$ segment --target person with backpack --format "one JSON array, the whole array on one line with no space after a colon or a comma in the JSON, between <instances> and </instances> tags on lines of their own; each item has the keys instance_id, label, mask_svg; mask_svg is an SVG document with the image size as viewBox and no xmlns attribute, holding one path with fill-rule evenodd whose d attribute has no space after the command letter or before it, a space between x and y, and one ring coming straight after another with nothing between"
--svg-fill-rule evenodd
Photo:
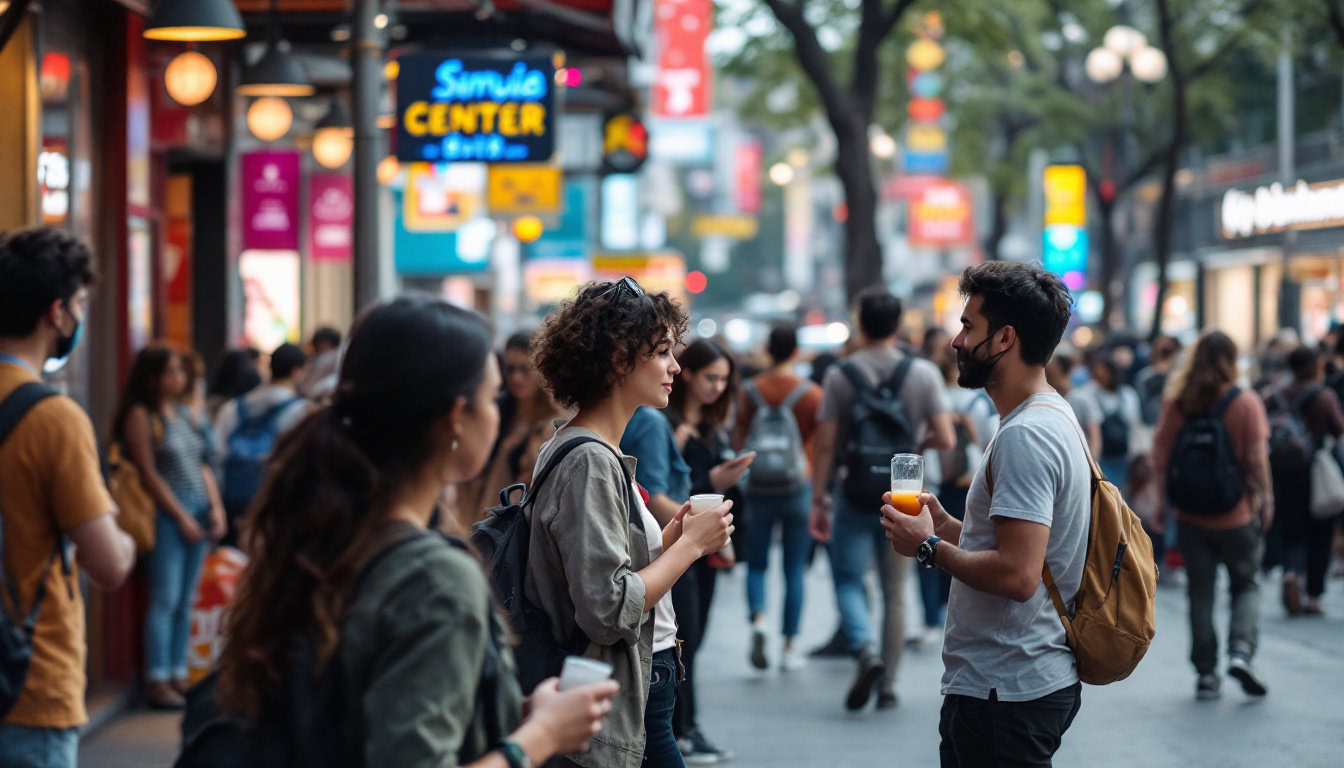
<instances>
[{"instance_id":1,"label":"person with backpack","mask_svg":"<svg viewBox=\"0 0 1344 768\"><path fill-rule=\"evenodd\" d=\"M857 672L844 702L848 710L862 710L877 692L877 707L888 710L898 705L894 684L905 640L904 615L904 583L909 560L892 552L884 543L879 519L874 514L890 484L889 464L894 454L953 448L955 437L941 376L935 365L896 348L902 310L901 300L882 288L869 288L855 298L855 316L861 347L826 373L818 420L809 529L817 541L828 542L833 581L845 636L857 658ZM881 656L876 651L863 578L876 557L884 599L884 620ZM834 522L828 514L829 499L834 498Z\"/></svg>"},{"instance_id":2,"label":"person with backpack","mask_svg":"<svg viewBox=\"0 0 1344 768\"><path fill-rule=\"evenodd\" d=\"M271 378L268 384L237 398L220 410L214 425L214 434L221 473L221 493L228 519L228 533L221 544L235 547L238 540L238 525L248 507L260 491L267 463L280 436L297 424L311 408L310 402L298 394L298 383L304 376L308 358L300 347L285 342L273 352L270 359Z\"/></svg>"},{"instance_id":3,"label":"person with backpack","mask_svg":"<svg viewBox=\"0 0 1344 768\"><path fill-rule=\"evenodd\" d=\"M553 474L528 501L529 546L521 601L542 611L552 630L551 642L611 666L621 689L603 729L585 755L568 755L560 762L592 768L681 768L685 764L672 729L679 676L677 618L671 593L675 584L697 561L725 546L732 532L731 501L689 516L690 503L681 504L662 525L652 509L659 494L636 493L636 461L618 448L638 409L666 408L680 367L672 351L687 328L686 311L665 293L649 294L628 276L613 283L590 283L545 320L533 342L533 362L539 377L559 405L576 410L574 418L560 426L539 454L536 483ZM672 440L671 429L654 437L663 442ZM643 478L645 464L640 460L637 474Z\"/></svg>"},{"instance_id":4,"label":"person with backpack","mask_svg":"<svg viewBox=\"0 0 1344 768\"><path fill-rule=\"evenodd\" d=\"M1152 459L1161 501L1173 510L1186 571L1191 629L1191 659L1197 675L1196 698L1209 701L1221 696L1221 682L1217 672L1219 649L1213 617L1217 568L1227 569L1231 599L1227 671L1250 696L1265 696L1267 684L1251 663L1257 649L1260 611L1258 575L1263 535L1274 519L1275 498L1271 491L1268 445L1270 430L1264 406L1254 392L1242 390L1236 385L1238 352L1234 341L1223 332L1211 331L1204 334L1184 361L1172 372L1166 402L1156 430ZM1159 511L1159 520L1165 520L1166 511Z\"/></svg>"},{"instance_id":5,"label":"person with backpack","mask_svg":"<svg viewBox=\"0 0 1344 768\"><path fill-rule=\"evenodd\" d=\"M1149 365L1140 370L1135 379L1135 389L1140 401L1143 424L1151 428L1155 427L1161 412L1165 396L1166 385L1171 372L1175 368L1183 348L1181 342L1174 337L1162 335L1151 346Z\"/></svg>"},{"instance_id":6,"label":"person with backpack","mask_svg":"<svg viewBox=\"0 0 1344 768\"><path fill-rule=\"evenodd\" d=\"M104 484L92 422L79 404L42 383L43 370L57 369L69 360L88 323L89 292L95 278L92 255L83 243L61 230L44 228L0 234L0 660L0 765L22 768L76 768L80 727L88 721L85 705L87 640L81 575L102 589L115 590L133 569L136 545L116 524L117 509Z\"/></svg>"},{"instance_id":7,"label":"person with backpack","mask_svg":"<svg viewBox=\"0 0 1344 768\"><path fill-rule=\"evenodd\" d=\"M1313 347L1301 346L1289 353L1288 364L1294 378L1288 385L1272 391L1269 400L1272 405L1270 459L1277 520L1282 533L1283 565L1282 600L1289 615L1323 615L1320 600L1325 591L1335 528L1340 512L1314 514L1311 508L1313 479L1310 460L1328 439L1337 439L1344 435L1344 415L1336 392L1326 385L1322 357Z\"/></svg>"},{"instance_id":8,"label":"person with backpack","mask_svg":"<svg viewBox=\"0 0 1344 768\"><path fill-rule=\"evenodd\" d=\"M696 339L680 355L681 372L676 378L665 414L674 431L674 438L690 471L690 495L721 494L733 503L735 521L742 521L746 512L739 482L753 462L750 456L737 457L725 428L737 393L736 364L727 351L710 339ZM713 764L731 759L733 753L716 747L703 733L698 716L696 689L696 657L705 637L718 571L735 565L737 557L747 548L731 544L714 555L699 561L675 584L672 593L678 624L684 680L679 686L673 728L684 758L689 765ZM742 537L742 525L735 525L734 537ZM637 449L629 452L638 458Z\"/></svg>"},{"instance_id":9,"label":"person with backpack","mask_svg":"<svg viewBox=\"0 0 1344 768\"><path fill-rule=\"evenodd\" d=\"M1120 369L1109 351L1099 350L1094 355L1089 367L1091 379L1079 389L1094 401L1100 414L1101 452L1095 456L1107 478L1124 493L1129 472L1129 464L1137 456L1145 452L1139 444L1142 426L1142 410L1138 395L1133 388L1123 382Z\"/></svg>"},{"instance_id":10,"label":"person with backpack","mask_svg":"<svg viewBox=\"0 0 1344 768\"><path fill-rule=\"evenodd\" d=\"M894 550L915 557L920 567L942 569L953 576L944 635L940 757L942 766L1048 765L1081 706L1080 664L1073 648L1065 609L1081 596L1091 523L1092 466L1082 431L1067 401L1047 384L1045 369L1069 322L1073 299L1060 278L1037 265L996 261L969 268L961 275L960 290L966 298L961 331L955 339L961 387L986 390L1001 415L1000 427L969 490L964 523L953 518L932 494L922 494L920 515L909 516L889 506L882 507L882 524Z\"/></svg>"},{"instance_id":11,"label":"person with backpack","mask_svg":"<svg viewBox=\"0 0 1344 768\"><path fill-rule=\"evenodd\" d=\"M148 703L155 708L182 709L188 684L187 647L191 608L209 541L219 541L227 532L226 515L210 460L213 451L204 430L180 399L188 383L183 354L169 344L155 343L141 349L133 361L114 420L112 434L138 470L145 489L156 506L152 552L148 557L149 603L145 619L145 675Z\"/></svg>"},{"instance_id":12,"label":"person with backpack","mask_svg":"<svg viewBox=\"0 0 1344 768\"><path fill-rule=\"evenodd\" d=\"M779 668L787 673L801 669L806 662L794 644L799 633L804 600L805 572L811 541L807 525L812 492L810 460L823 388L792 373L798 357L797 326L777 325L771 330L766 347L772 366L746 382L738 399L733 447L757 454L745 483L752 518L747 539L747 596L751 631L750 660L755 669L767 669L765 612L766 606L766 577L769 555L776 529L780 531L785 588L782 618L783 643Z\"/></svg>"},{"instance_id":13,"label":"person with backpack","mask_svg":"<svg viewBox=\"0 0 1344 768\"><path fill-rule=\"evenodd\" d=\"M495 438L500 377L486 321L476 314L431 297L402 297L367 309L353 327L332 404L315 411L280 440L268 479L243 528L250 556L227 619L227 637L211 687L197 689L205 706L218 702L219 716L199 724L188 718L179 766L218 765L211 757L228 757L242 765L409 766L463 765L484 768L540 765L555 753L582 751L599 728L618 685L610 681L559 692L555 678L538 684L526 702L514 676L514 656L480 564L461 537L466 532L437 510L444 486L479 473Z\"/></svg>"}]
</instances>

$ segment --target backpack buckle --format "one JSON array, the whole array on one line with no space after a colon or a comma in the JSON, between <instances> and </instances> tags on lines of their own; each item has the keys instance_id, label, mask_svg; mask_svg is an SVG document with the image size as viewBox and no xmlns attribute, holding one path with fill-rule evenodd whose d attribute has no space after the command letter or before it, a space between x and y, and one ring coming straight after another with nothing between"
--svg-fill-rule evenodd
<instances>
[{"instance_id":1,"label":"backpack buckle","mask_svg":"<svg viewBox=\"0 0 1344 768\"><path fill-rule=\"evenodd\" d=\"M506 507L513 505L512 497L515 492L522 492L524 499L526 496L526 485L523 483L517 483L508 486L500 492L501 506Z\"/></svg>"}]
</instances>

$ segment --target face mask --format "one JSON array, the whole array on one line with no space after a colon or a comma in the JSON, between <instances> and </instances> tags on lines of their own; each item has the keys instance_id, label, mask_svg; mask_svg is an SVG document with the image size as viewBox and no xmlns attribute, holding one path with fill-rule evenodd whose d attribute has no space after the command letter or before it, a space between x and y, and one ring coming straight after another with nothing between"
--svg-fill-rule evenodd
<instances>
[{"instance_id":1,"label":"face mask","mask_svg":"<svg viewBox=\"0 0 1344 768\"><path fill-rule=\"evenodd\" d=\"M963 348L957 350L957 358L959 370L958 385L967 389L981 389L987 386L999 361L1009 350L1005 349L998 354L986 359L978 358L978 351L991 340L997 329L993 329L987 338L970 350Z\"/></svg>"},{"instance_id":2,"label":"face mask","mask_svg":"<svg viewBox=\"0 0 1344 768\"><path fill-rule=\"evenodd\" d=\"M54 355L46 360L43 367L44 373L51 374L61 371L69 361L69 357L78 344L82 337L84 329L83 322L75 318L67 306L66 312L77 322L74 331L68 336L63 337L58 340Z\"/></svg>"}]
</instances>

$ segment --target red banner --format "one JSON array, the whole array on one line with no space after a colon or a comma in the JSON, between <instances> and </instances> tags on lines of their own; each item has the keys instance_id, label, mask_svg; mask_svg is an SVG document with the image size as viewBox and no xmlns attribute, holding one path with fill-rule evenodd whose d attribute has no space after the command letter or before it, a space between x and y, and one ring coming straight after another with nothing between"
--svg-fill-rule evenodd
<instances>
[{"instance_id":1,"label":"red banner","mask_svg":"<svg viewBox=\"0 0 1344 768\"><path fill-rule=\"evenodd\" d=\"M653 112L656 116L671 118L701 117L708 114L711 102L712 78L705 49L706 41L712 27L713 0L656 0L656 31L659 49L658 68L653 88Z\"/></svg>"},{"instance_id":2,"label":"red banner","mask_svg":"<svg viewBox=\"0 0 1344 768\"><path fill-rule=\"evenodd\" d=\"M973 227L971 202L969 194L963 186L954 182L936 182L922 187L910 202L908 235L912 245L930 247L948 247L969 245L973 243Z\"/></svg>"}]
</instances>

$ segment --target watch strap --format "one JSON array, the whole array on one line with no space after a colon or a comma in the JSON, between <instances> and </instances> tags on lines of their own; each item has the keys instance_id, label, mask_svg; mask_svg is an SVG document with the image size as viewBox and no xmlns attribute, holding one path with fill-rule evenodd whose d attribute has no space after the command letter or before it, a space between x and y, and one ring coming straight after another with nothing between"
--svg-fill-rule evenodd
<instances>
[{"instance_id":1,"label":"watch strap","mask_svg":"<svg viewBox=\"0 0 1344 768\"><path fill-rule=\"evenodd\" d=\"M534 768L533 764L519 744L515 741L509 738L504 738L499 741L498 748L505 758L511 768Z\"/></svg>"}]
</instances>

